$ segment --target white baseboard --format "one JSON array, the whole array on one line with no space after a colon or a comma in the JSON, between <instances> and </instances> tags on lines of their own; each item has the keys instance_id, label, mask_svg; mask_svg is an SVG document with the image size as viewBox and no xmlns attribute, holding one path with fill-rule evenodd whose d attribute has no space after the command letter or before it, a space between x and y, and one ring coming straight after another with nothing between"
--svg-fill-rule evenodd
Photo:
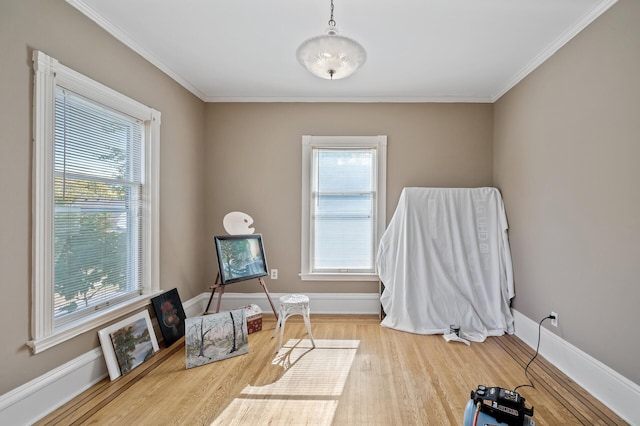
<instances>
[{"instance_id":1,"label":"white baseboard","mask_svg":"<svg viewBox=\"0 0 640 426\"><path fill-rule=\"evenodd\" d=\"M640 425L640 386L615 371L601 362L587 354L542 326L539 353L556 367L631 425ZM538 336L538 323L530 319L514 309L515 334L528 345L535 349Z\"/></svg>"},{"instance_id":2,"label":"white baseboard","mask_svg":"<svg viewBox=\"0 0 640 426\"><path fill-rule=\"evenodd\" d=\"M0 424L13 425L29 425L40 419L104 378L108 374L101 348L96 348L41 376L3 395L0 399Z\"/></svg>"},{"instance_id":3,"label":"white baseboard","mask_svg":"<svg viewBox=\"0 0 640 426\"><path fill-rule=\"evenodd\" d=\"M304 293L310 300L311 315L316 314L379 314L380 310L380 304L379 295L375 293ZM255 304L259 306L264 313L272 313L272 309L264 292L257 293L224 293L221 302L220 310L228 310L243 306L250 304ZM197 297L202 308L203 312L211 293L204 293ZM277 310L279 305L279 298L287 293L270 293L272 300ZM217 300L217 293L209 309L210 312L215 311Z\"/></svg>"}]
</instances>

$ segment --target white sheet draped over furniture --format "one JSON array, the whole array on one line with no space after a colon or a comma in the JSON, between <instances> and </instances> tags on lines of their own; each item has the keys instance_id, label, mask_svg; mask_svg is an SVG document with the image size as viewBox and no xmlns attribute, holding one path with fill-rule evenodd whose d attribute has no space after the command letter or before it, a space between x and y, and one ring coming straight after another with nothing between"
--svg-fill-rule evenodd
<instances>
[{"instance_id":1,"label":"white sheet draped over furniture","mask_svg":"<svg viewBox=\"0 0 640 426\"><path fill-rule=\"evenodd\" d=\"M507 232L508 226L501 196L497 188L479 188L404 188L393 217L381 240L377 257L378 272L385 288L381 296L381 302L386 315L381 324L386 327L419 334L436 334L448 332L449 324L457 324L467 339L481 342L488 336L514 332L513 319L510 309L510 299L514 297L513 274Z\"/></svg>"}]
</instances>

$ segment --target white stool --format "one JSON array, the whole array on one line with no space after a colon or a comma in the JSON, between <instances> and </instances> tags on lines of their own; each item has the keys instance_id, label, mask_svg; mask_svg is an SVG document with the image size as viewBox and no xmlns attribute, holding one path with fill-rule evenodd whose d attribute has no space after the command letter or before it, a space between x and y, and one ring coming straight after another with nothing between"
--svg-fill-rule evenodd
<instances>
[{"instance_id":1,"label":"white stool","mask_svg":"<svg viewBox=\"0 0 640 426\"><path fill-rule=\"evenodd\" d=\"M309 297L305 295L295 294L280 296L280 306L277 324L272 337L274 337L280 327L280 335L277 347L276 352L280 351L284 332L285 323L288 317L298 314L303 316L304 322L309 336L313 346L315 349L315 343L311 332L310 321Z\"/></svg>"}]
</instances>

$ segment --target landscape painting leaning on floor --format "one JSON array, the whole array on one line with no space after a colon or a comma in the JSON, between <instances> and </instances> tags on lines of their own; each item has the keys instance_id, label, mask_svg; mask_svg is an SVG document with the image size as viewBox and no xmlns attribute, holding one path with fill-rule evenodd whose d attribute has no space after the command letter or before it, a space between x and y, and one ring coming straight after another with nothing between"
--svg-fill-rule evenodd
<instances>
[{"instance_id":1,"label":"landscape painting leaning on floor","mask_svg":"<svg viewBox=\"0 0 640 426\"><path fill-rule=\"evenodd\" d=\"M231 357L248 353L249 346L248 341L247 323L244 309L230 311L190 318L186 319L185 327L186 331L185 345L186 355L186 368L195 367Z\"/></svg>"}]
</instances>

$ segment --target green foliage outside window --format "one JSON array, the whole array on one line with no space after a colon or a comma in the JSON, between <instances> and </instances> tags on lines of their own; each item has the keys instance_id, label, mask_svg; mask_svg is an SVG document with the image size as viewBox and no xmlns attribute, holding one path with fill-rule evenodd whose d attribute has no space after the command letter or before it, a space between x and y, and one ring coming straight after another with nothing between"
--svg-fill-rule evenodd
<instances>
[{"instance_id":1,"label":"green foliage outside window","mask_svg":"<svg viewBox=\"0 0 640 426\"><path fill-rule=\"evenodd\" d=\"M126 232L114 230L108 213L64 214L66 223L72 223L73 230L55 238L55 293L63 297L68 302L62 309L70 313L81 307L87 307L91 299L103 292L110 291L123 288L126 284L126 251L127 237ZM82 301L82 306L77 304Z\"/></svg>"}]
</instances>

